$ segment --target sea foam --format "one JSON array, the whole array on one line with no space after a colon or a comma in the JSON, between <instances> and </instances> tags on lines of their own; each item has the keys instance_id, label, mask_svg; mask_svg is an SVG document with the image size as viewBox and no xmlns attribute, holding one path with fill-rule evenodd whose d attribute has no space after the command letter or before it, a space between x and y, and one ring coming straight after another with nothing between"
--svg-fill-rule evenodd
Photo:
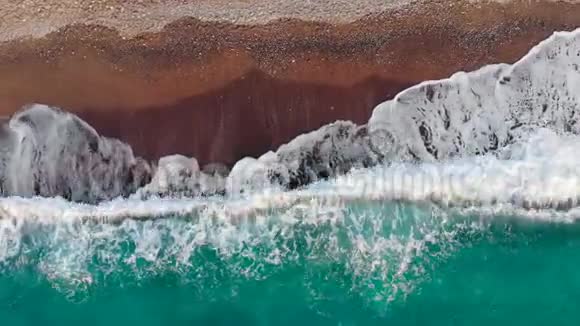
<instances>
[{"instance_id":1,"label":"sea foam","mask_svg":"<svg viewBox=\"0 0 580 326\"><path fill-rule=\"evenodd\" d=\"M505 64L491 65L470 73L460 72L445 80L424 82L400 93L392 100L379 105L373 112L369 125L373 145L391 160L407 160L430 161L483 154L526 139L530 133L539 128L548 128L554 132L578 134L580 129L576 121L580 103L580 29L573 32L558 32L532 49L524 58L510 66Z\"/></svg>"}]
</instances>

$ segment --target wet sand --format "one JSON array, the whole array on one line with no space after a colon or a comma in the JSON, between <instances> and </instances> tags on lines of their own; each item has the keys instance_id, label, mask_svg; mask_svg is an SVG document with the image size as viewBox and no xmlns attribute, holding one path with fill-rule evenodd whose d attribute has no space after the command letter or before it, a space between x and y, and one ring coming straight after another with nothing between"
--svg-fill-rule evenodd
<instances>
[{"instance_id":1,"label":"wet sand","mask_svg":"<svg viewBox=\"0 0 580 326\"><path fill-rule=\"evenodd\" d=\"M424 80L443 78L457 71L475 69L485 64L516 61L537 43L555 31L580 27L580 3L552 1L476 2L444 0L437 1L388 3L368 0L365 8L345 1L327 1L308 6L304 0L287 8L275 1L239 0L228 7L224 1L135 1L132 6L109 0L93 2L100 5L85 13L72 4L58 6L46 1L48 19L30 11L38 1L20 1L21 6L0 6L11 10L0 27L0 114L10 115L26 103L37 102L58 106L78 114L104 135L119 138L129 143L137 154L150 159L173 153L195 156L202 164L216 161L230 164L244 156L257 156L286 142L299 134L336 120L351 120L357 123L366 123L375 105L390 98L402 89ZM134 14L106 13L107 4ZM84 0L75 2L82 10L92 3ZM139 19L133 17L143 12L158 16ZM341 14L332 14L333 2ZM38 25L26 23L35 19L39 21Z\"/></svg>"}]
</instances>

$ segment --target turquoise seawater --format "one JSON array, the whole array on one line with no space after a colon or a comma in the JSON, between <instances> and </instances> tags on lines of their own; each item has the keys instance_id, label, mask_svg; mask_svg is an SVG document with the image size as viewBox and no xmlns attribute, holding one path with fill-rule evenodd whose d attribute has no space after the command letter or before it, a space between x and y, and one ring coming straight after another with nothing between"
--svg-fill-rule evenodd
<instances>
[{"instance_id":1,"label":"turquoise seawater","mask_svg":"<svg viewBox=\"0 0 580 326\"><path fill-rule=\"evenodd\" d=\"M332 209L300 214L295 208L274 210L232 223L212 213L205 216L166 216L149 221L125 220L116 224L90 220L43 221L39 219L5 219L0 221L0 325L12 325L331 325L579 325L578 309L580 294L580 227L573 223L539 221L520 216L502 216L452 212L431 205L396 202L373 203L361 201Z\"/></svg>"}]
</instances>

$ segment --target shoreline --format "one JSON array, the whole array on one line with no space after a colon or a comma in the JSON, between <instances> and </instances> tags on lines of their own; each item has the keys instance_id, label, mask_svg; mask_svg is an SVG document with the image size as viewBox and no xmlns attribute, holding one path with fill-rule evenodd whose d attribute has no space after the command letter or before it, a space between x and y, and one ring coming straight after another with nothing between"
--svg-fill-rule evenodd
<instances>
[{"instance_id":1,"label":"shoreline","mask_svg":"<svg viewBox=\"0 0 580 326\"><path fill-rule=\"evenodd\" d=\"M445 78L458 71L475 69L487 64L503 62L511 63L520 58L534 45L556 31L572 29L580 25L580 4L544 1L532 3L516 1L507 4L455 2L441 0L394 9L346 23L307 22L295 19L280 19L257 25L247 25L182 18L167 25L159 32L144 33L128 38L115 29L93 25L71 25L37 39L26 39L0 43L0 115L11 115L27 103L41 103L59 107L78 115L102 135L117 138L129 144L137 155L152 161L176 153L194 157L202 164L219 162L231 165L245 156L258 156L310 131L337 120L349 120L359 124L366 122L375 106L411 86L425 80Z\"/></svg>"}]
</instances>

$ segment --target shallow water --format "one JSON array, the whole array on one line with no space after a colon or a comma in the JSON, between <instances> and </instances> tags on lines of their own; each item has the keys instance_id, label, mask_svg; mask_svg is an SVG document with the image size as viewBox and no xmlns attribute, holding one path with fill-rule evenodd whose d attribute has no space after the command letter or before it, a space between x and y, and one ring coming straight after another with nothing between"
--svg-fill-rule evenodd
<instances>
[{"instance_id":1,"label":"shallow water","mask_svg":"<svg viewBox=\"0 0 580 326\"><path fill-rule=\"evenodd\" d=\"M580 227L574 222L532 220L525 216L497 216L457 213L429 204L360 201L353 203L309 210L308 215L298 213L295 207L271 210L263 215L232 222L215 214L175 214L152 220L126 219L118 223L76 219L54 220L11 218L1 220L0 261L0 317L7 325L70 324L104 325L126 323L149 325L169 324L181 325L360 325L392 323L399 325L429 324L433 325L507 323L541 324L566 322L572 325L577 318L574 299L580 294L580 277L576 271L580 253Z\"/></svg>"}]
</instances>

